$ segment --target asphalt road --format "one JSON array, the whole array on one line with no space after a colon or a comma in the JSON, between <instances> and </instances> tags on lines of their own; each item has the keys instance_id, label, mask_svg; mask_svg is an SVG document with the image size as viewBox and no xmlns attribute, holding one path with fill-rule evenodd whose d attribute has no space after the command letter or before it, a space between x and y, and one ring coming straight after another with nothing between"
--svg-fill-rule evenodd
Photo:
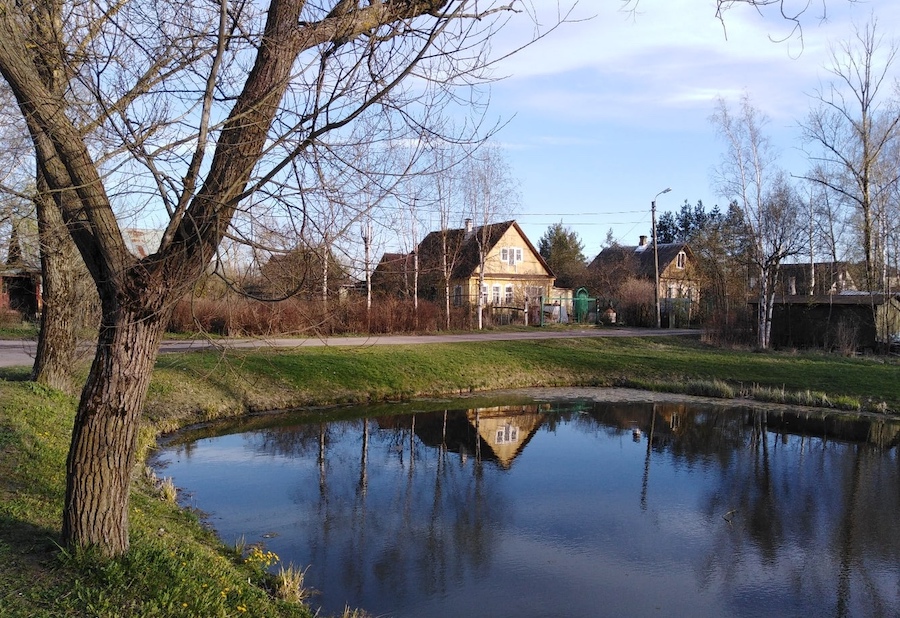
<instances>
[{"instance_id":1,"label":"asphalt road","mask_svg":"<svg viewBox=\"0 0 900 618\"><path fill-rule=\"evenodd\" d=\"M380 345L413 345L439 343L511 340L530 340L587 337L640 337L678 335L696 335L699 331L684 329L654 329L632 328L599 329L587 327L583 329L560 330L490 331L455 334L415 335L394 335L355 337L269 339L231 339L213 340L201 339L185 341L165 341L161 347L161 353L180 352L205 349L245 349L294 348L328 346L361 347ZM0 340L0 367L29 366L33 364L36 347L35 341L17 340Z\"/></svg>"}]
</instances>

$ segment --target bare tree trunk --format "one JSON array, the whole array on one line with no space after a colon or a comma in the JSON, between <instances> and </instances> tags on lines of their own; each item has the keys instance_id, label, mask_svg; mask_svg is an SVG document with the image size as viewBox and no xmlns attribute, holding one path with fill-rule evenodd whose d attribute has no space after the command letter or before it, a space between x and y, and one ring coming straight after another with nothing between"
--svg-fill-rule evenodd
<instances>
[{"instance_id":1,"label":"bare tree trunk","mask_svg":"<svg viewBox=\"0 0 900 618\"><path fill-rule=\"evenodd\" d=\"M769 312L770 294L768 282L768 274L764 268L759 267L759 282L757 320L757 346L762 349L767 349L769 345L770 322L768 318Z\"/></svg>"},{"instance_id":2,"label":"bare tree trunk","mask_svg":"<svg viewBox=\"0 0 900 618\"><path fill-rule=\"evenodd\" d=\"M46 185L39 176L36 206L41 253L43 303L37 349L31 377L36 382L66 392L72 392L74 385L72 372L77 356L78 328L83 322L75 316L80 304L76 294L77 267L81 259L56 206L51 203Z\"/></svg>"},{"instance_id":3,"label":"bare tree trunk","mask_svg":"<svg viewBox=\"0 0 900 618\"><path fill-rule=\"evenodd\" d=\"M78 331L84 320L76 319L79 306L77 283L77 268L83 262L64 222L62 214L54 200L71 200L73 196L70 189L52 194L46 177L38 164L35 176L37 194L34 201L37 216L42 276L42 299L41 324L36 355L32 370L32 379L36 382L66 392L71 392L74 385L72 373L77 354ZM66 88L65 73L61 58L52 52L51 45L38 56L37 67L41 82L55 96L62 98ZM50 1L41 8L45 12L36 20L42 30L42 38L53 39L52 33L62 32L62 2Z\"/></svg>"},{"instance_id":4,"label":"bare tree trunk","mask_svg":"<svg viewBox=\"0 0 900 618\"><path fill-rule=\"evenodd\" d=\"M442 233L442 270L444 282L444 292L445 324L446 330L450 331L451 323L450 276L448 262L448 254L446 234L446 229Z\"/></svg>"},{"instance_id":5,"label":"bare tree trunk","mask_svg":"<svg viewBox=\"0 0 900 618\"><path fill-rule=\"evenodd\" d=\"M483 269L484 260L482 257L481 262L482 265L480 269L478 279L477 302L477 326L478 330L483 330L483 315L485 306L484 299L484 267Z\"/></svg>"},{"instance_id":6,"label":"bare tree trunk","mask_svg":"<svg viewBox=\"0 0 900 618\"><path fill-rule=\"evenodd\" d=\"M107 555L120 555L128 549L128 497L131 474L135 464L137 430L167 313L148 312L146 304L132 303L130 309L119 306L105 309L95 357L77 412L67 463L67 482L63 516L63 538L83 546L96 546Z\"/></svg>"},{"instance_id":7,"label":"bare tree trunk","mask_svg":"<svg viewBox=\"0 0 900 618\"><path fill-rule=\"evenodd\" d=\"M365 254L365 270L366 292L366 305L367 329L371 329L372 288L371 273L371 250L372 228L371 221L368 221L363 235Z\"/></svg>"}]
</instances>

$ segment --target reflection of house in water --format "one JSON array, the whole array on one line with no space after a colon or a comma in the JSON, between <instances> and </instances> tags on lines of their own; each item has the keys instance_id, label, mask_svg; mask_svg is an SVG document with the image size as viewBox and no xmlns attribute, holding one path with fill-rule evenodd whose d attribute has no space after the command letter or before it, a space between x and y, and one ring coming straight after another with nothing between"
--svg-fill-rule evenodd
<instances>
[{"instance_id":1,"label":"reflection of house in water","mask_svg":"<svg viewBox=\"0 0 900 618\"><path fill-rule=\"evenodd\" d=\"M532 405L521 405L461 410L452 410L448 412L416 416L415 433L424 444L434 447L441 447L464 456L473 456L482 461L495 461L502 469L509 469L513 461L522 451L545 420L541 410L545 406Z\"/></svg>"}]
</instances>

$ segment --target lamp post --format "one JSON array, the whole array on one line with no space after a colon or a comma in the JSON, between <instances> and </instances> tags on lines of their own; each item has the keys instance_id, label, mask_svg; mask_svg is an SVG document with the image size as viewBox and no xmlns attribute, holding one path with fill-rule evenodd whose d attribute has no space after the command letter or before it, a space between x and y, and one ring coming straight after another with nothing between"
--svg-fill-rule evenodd
<instances>
[{"instance_id":1,"label":"lamp post","mask_svg":"<svg viewBox=\"0 0 900 618\"><path fill-rule=\"evenodd\" d=\"M659 288L659 268L657 242L656 215L656 198L663 194L670 192L672 188L666 188L655 196L651 203L652 223L653 250L654 268L654 295L655 303L656 325L657 329L661 328L661 318Z\"/></svg>"}]
</instances>

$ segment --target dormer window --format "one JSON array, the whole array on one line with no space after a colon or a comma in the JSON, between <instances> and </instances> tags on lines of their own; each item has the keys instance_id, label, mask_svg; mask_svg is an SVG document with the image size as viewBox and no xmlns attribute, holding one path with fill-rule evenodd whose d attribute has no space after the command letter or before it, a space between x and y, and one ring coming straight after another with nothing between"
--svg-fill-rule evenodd
<instances>
[{"instance_id":1,"label":"dormer window","mask_svg":"<svg viewBox=\"0 0 900 618\"><path fill-rule=\"evenodd\" d=\"M684 251L682 251L677 254L676 261L676 268L681 269L685 269L686 259L686 255Z\"/></svg>"}]
</instances>

